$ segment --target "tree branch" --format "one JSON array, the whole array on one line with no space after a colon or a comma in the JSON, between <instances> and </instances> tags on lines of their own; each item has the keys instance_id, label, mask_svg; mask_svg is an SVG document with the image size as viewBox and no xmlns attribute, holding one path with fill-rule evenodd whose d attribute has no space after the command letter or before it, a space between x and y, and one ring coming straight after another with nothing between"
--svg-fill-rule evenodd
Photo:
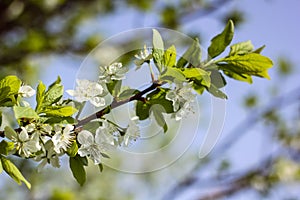
<instances>
[{"instance_id":1,"label":"tree branch","mask_svg":"<svg viewBox=\"0 0 300 200\"><path fill-rule=\"evenodd\" d=\"M152 85L140 92L127 99L119 101L118 102L115 98L113 101L110 105L99 111L79 121L75 127L75 129L81 127L87 123L95 119L100 118L104 115L108 113L110 110L125 104L132 101L137 100L142 100L142 96L151 91L162 85L163 84L156 81L152 83Z\"/></svg>"}]
</instances>

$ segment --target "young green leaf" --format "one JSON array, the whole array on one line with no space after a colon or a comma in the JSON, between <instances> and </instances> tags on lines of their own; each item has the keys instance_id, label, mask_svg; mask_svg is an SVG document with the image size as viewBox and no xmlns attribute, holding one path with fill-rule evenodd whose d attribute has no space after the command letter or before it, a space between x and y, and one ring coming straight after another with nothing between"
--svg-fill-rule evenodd
<instances>
[{"instance_id":1,"label":"young green leaf","mask_svg":"<svg viewBox=\"0 0 300 200\"><path fill-rule=\"evenodd\" d=\"M221 88L225 86L226 85L226 81L222 74L218 71L216 70L212 70L210 75L211 83L214 84L217 88Z\"/></svg>"},{"instance_id":2,"label":"young green leaf","mask_svg":"<svg viewBox=\"0 0 300 200\"><path fill-rule=\"evenodd\" d=\"M30 107L24 107L18 106L14 106L13 108L16 120L17 119L22 119L20 118L31 119L38 119L39 117L35 111Z\"/></svg>"},{"instance_id":3,"label":"young green leaf","mask_svg":"<svg viewBox=\"0 0 300 200\"><path fill-rule=\"evenodd\" d=\"M22 181L29 189L31 188L31 184L27 181L16 166L9 160L3 156L0 155L0 159L1 159L2 166L5 172L14 180L20 185L22 184Z\"/></svg>"},{"instance_id":4,"label":"young green leaf","mask_svg":"<svg viewBox=\"0 0 300 200\"><path fill-rule=\"evenodd\" d=\"M167 132L168 128L167 124L163 115L163 114L165 111L163 106L156 104L151 107L151 112L152 112L157 123L157 124L163 128L165 134Z\"/></svg>"},{"instance_id":5,"label":"young green leaf","mask_svg":"<svg viewBox=\"0 0 300 200\"><path fill-rule=\"evenodd\" d=\"M76 141L74 141L73 143L72 141L72 145L67 149L67 154L71 157L75 157L77 154L78 150L78 146Z\"/></svg>"},{"instance_id":6,"label":"young green leaf","mask_svg":"<svg viewBox=\"0 0 300 200\"><path fill-rule=\"evenodd\" d=\"M13 130L10 126L6 126L4 129L5 137L13 141L17 140L15 139L18 138L17 134L14 129Z\"/></svg>"},{"instance_id":7,"label":"young green leaf","mask_svg":"<svg viewBox=\"0 0 300 200\"><path fill-rule=\"evenodd\" d=\"M136 116L140 117L139 118L139 120L144 120L148 118L149 116L149 112L151 105L152 104L141 102L143 101L137 101L136 108Z\"/></svg>"},{"instance_id":8,"label":"young green leaf","mask_svg":"<svg viewBox=\"0 0 300 200\"><path fill-rule=\"evenodd\" d=\"M84 164L81 160L79 156L77 154L77 156L69 158L69 165L73 175L76 180L81 186L85 183L86 179L86 173L84 168Z\"/></svg>"},{"instance_id":9,"label":"young green leaf","mask_svg":"<svg viewBox=\"0 0 300 200\"><path fill-rule=\"evenodd\" d=\"M9 142L5 140L2 140L0 143L0 154L4 155L8 155L10 151L12 151L14 148L14 142Z\"/></svg>"},{"instance_id":10,"label":"young green leaf","mask_svg":"<svg viewBox=\"0 0 300 200\"><path fill-rule=\"evenodd\" d=\"M106 84L107 86L107 88L110 93L113 97L117 97L119 95L121 88L122 84L122 80L116 80L112 81Z\"/></svg>"},{"instance_id":11,"label":"young green leaf","mask_svg":"<svg viewBox=\"0 0 300 200\"><path fill-rule=\"evenodd\" d=\"M164 44L162 38L160 34L157 30L153 29L153 50L152 55L157 68L158 68L159 72L163 71L164 57Z\"/></svg>"},{"instance_id":12,"label":"young green leaf","mask_svg":"<svg viewBox=\"0 0 300 200\"><path fill-rule=\"evenodd\" d=\"M224 58L220 60L221 63L225 62L229 65L220 65L222 70L229 71L236 73L240 75L242 74L249 75L257 76L265 78L270 79L269 75L268 74L268 69L272 67L273 63L269 58L256 53L247 53L249 54L239 55L235 55Z\"/></svg>"},{"instance_id":13,"label":"young green leaf","mask_svg":"<svg viewBox=\"0 0 300 200\"><path fill-rule=\"evenodd\" d=\"M37 103L36 108L36 112L39 113L39 112L42 108L42 103L43 105L45 95L46 87L43 83L44 82L40 81L38 86L37 88L36 101Z\"/></svg>"},{"instance_id":14,"label":"young green leaf","mask_svg":"<svg viewBox=\"0 0 300 200\"><path fill-rule=\"evenodd\" d=\"M201 54L201 49L198 38L195 38L195 39L192 44L182 56L178 61L176 67L179 68L184 68L189 62L192 66L196 67L200 64L202 55Z\"/></svg>"},{"instance_id":15,"label":"young green leaf","mask_svg":"<svg viewBox=\"0 0 300 200\"><path fill-rule=\"evenodd\" d=\"M9 93L8 91L7 96L9 96L13 95L18 94L18 92L20 88L22 83L20 79L18 77L11 75L12 76L7 76L1 80L0 81L0 88L10 87L9 88Z\"/></svg>"},{"instance_id":16,"label":"young green leaf","mask_svg":"<svg viewBox=\"0 0 300 200\"><path fill-rule=\"evenodd\" d=\"M224 99L227 99L227 95L217 88L215 85L211 84L210 88L207 89L207 91L213 95L213 96Z\"/></svg>"},{"instance_id":17,"label":"young green leaf","mask_svg":"<svg viewBox=\"0 0 300 200\"><path fill-rule=\"evenodd\" d=\"M67 117L71 116L78 111L77 110L77 109L71 106L47 106L44 110L43 108L43 113L47 115L45 116L60 117Z\"/></svg>"},{"instance_id":18,"label":"young green leaf","mask_svg":"<svg viewBox=\"0 0 300 200\"><path fill-rule=\"evenodd\" d=\"M10 107L16 104L17 100L16 101L15 95L17 95L22 83L20 79L15 76L7 76L1 80L0 81L0 106L5 106Z\"/></svg>"},{"instance_id":19,"label":"young green leaf","mask_svg":"<svg viewBox=\"0 0 300 200\"><path fill-rule=\"evenodd\" d=\"M216 36L211 40L211 43L208 49L208 53L211 58L214 58L222 53L225 49L231 42L234 34L234 25L232 20L229 20L226 26L222 32Z\"/></svg>"},{"instance_id":20,"label":"young green leaf","mask_svg":"<svg viewBox=\"0 0 300 200\"><path fill-rule=\"evenodd\" d=\"M170 101L166 99L166 95L168 90L166 89L161 88L157 89L147 95L148 103L149 104L152 106L157 104L158 105L162 106L163 110L163 112L168 113L173 113L173 106L172 101Z\"/></svg>"},{"instance_id":21,"label":"young green leaf","mask_svg":"<svg viewBox=\"0 0 300 200\"><path fill-rule=\"evenodd\" d=\"M252 82L252 77L250 75L242 74L238 74L234 72L230 71L223 70L224 74L231 78L235 79L236 80L247 82L247 83L252 84L253 80Z\"/></svg>"},{"instance_id":22,"label":"young green leaf","mask_svg":"<svg viewBox=\"0 0 300 200\"><path fill-rule=\"evenodd\" d=\"M253 51L253 53L257 53L260 54L263 50L265 47L265 45L262 46Z\"/></svg>"},{"instance_id":23,"label":"young green leaf","mask_svg":"<svg viewBox=\"0 0 300 200\"><path fill-rule=\"evenodd\" d=\"M238 43L237 43L231 46L230 49L229 55L231 56L237 54L242 54L251 53L249 52L253 51L254 47L250 40L247 41Z\"/></svg>"},{"instance_id":24,"label":"young green leaf","mask_svg":"<svg viewBox=\"0 0 300 200\"><path fill-rule=\"evenodd\" d=\"M120 94L119 93L118 100L123 100L127 99L131 97L141 91L134 89L125 89L127 90L123 90Z\"/></svg>"},{"instance_id":25,"label":"young green leaf","mask_svg":"<svg viewBox=\"0 0 300 200\"><path fill-rule=\"evenodd\" d=\"M164 71L159 79L163 81L169 81L174 82L174 80L175 80L182 81L180 82L186 81L185 77L181 70L177 68L171 67L167 67L165 71Z\"/></svg>"},{"instance_id":26,"label":"young green leaf","mask_svg":"<svg viewBox=\"0 0 300 200\"><path fill-rule=\"evenodd\" d=\"M173 45L169 48L168 48L164 54L164 66L168 67L172 67L175 66L176 62L176 49L174 45Z\"/></svg>"},{"instance_id":27,"label":"young green leaf","mask_svg":"<svg viewBox=\"0 0 300 200\"><path fill-rule=\"evenodd\" d=\"M159 32L155 29L153 29L153 48L157 49L164 50L164 45L163 40Z\"/></svg>"},{"instance_id":28,"label":"young green leaf","mask_svg":"<svg viewBox=\"0 0 300 200\"><path fill-rule=\"evenodd\" d=\"M203 85L203 86L210 87L211 82L210 78L210 74L211 72L206 71L200 68L186 68L183 72L186 78L193 80L199 80L197 81Z\"/></svg>"},{"instance_id":29,"label":"young green leaf","mask_svg":"<svg viewBox=\"0 0 300 200\"><path fill-rule=\"evenodd\" d=\"M61 85L61 80L59 76L56 81L50 85L44 96L44 99L43 104L46 106L51 105L59 101L63 95L63 85Z\"/></svg>"}]
</instances>

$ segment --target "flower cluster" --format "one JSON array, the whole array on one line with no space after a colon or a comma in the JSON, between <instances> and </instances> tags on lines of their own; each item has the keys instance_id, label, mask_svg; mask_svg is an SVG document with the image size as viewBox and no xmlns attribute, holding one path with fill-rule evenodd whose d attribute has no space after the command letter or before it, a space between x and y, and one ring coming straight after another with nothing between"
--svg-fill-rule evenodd
<instances>
[{"instance_id":1,"label":"flower cluster","mask_svg":"<svg viewBox=\"0 0 300 200\"><path fill-rule=\"evenodd\" d=\"M83 79L83 80L78 79L76 80L77 86L75 90L67 90L66 92L70 95L76 98L75 99L75 100L82 103L83 102L89 101L92 104L97 107L104 106L105 104L105 99L103 98L106 94L106 92L103 85L99 84L99 83Z\"/></svg>"},{"instance_id":2,"label":"flower cluster","mask_svg":"<svg viewBox=\"0 0 300 200\"><path fill-rule=\"evenodd\" d=\"M188 112L190 109L190 104L195 101L195 97L196 95L192 92L192 88L190 83L176 83L175 89L169 91L166 96L166 99L172 101L173 108L175 113L174 114L175 120L181 120L183 116L185 116Z\"/></svg>"},{"instance_id":3,"label":"flower cluster","mask_svg":"<svg viewBox=\"0 0 300 200\"><path fill-rule=\"evenodd\" d=\"M108 83L114 80L121 80L125 78L125 74L128 70L128 68L123 66L122 63L118 62L116 63L114 63L108 66L101 66L99 67L100 71L99 80L101 81L105 81L103 82Z\"/></svg>"}]
</instances>

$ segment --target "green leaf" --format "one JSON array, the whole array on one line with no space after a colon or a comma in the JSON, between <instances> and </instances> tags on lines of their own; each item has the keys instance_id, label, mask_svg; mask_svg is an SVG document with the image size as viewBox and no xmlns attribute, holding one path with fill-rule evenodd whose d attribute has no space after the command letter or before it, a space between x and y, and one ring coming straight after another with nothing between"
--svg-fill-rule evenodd
<instances>
[{"instance_id":1,"label":"green leaf","mask_svg":"<svg viewBox=\"0 0 300 200\"><path fill-rule=\"evenodd\" d=\"M18 92L20 88L22 83L20 79L18 77L11 75L12 76L7 76L1 80L0 81L0 88L2 88L9 87L9 91L7 95L9 96L13 95L18 94Z\"/></svg>"},{"instance_id":2,"label":"green leaf","mask_svg":"<svg viewBox=\"0 0 300 200\"><path fill-rule=\"evenodd\" d=\"M140 117L139 118L139 120L144 120L148 118L149 116L149 112L151 105L152 104L141 102L143 101L137 101L136 108L136 116Z\"/></svg>"},{"instance_id":3,"label":"green leaf","mask_svg":"<svg viewBox=\"0 0 300 200\"><path fill-rule=\"evenodd\" d=\"M235 44L230 47L230 51L229 55L242 54L251 53L249 52L253 51L254 47L250 40L244 42L242 42Z\"/></svg>"},{"instance_id":4,"label":"green leaf","mask_svg":"<svg viewBox=\"0 0 300 200\"><path fill-rule=\"evenodd\" d=\"M152 54L154 61L155 64L158 69L159 72L163 71L164 55L164 44L162 38L160 34L157 30L153 29L153 50Z\"/></svg>"},{"instance_id":5,"label":"green leaf","mask_svg":"<svg viewBox=\"0 0 300 200\"><path fill-rule=\"evenodd\" d=\"M85 171L83 162L81 160L77 154L77 156L69 158L69 165L73 175L76 180L82 187L85 182L86 180L86 173Z\"/></svg>"},{"instance_id":6,"label":"green leaf","mask_svg":"<svg viewBox=\"0 0 300 200\"><path fill-rule=\"evenodd\" d=\"M175 80L182 81L180 82L186 81L185 77L181 70L177 68L171 67L167 67L165 71L164 71L159 79L163 81L169 81L174 82L174 80Z\"/></svg>"},{"instance_id":7,"label":"green leaf","mask_svg":"<svg viewBox=\"0 0 300 200\"><path fill-rule=\"evenodd\" d=\"M167 124L163 115L163 112L165 112L164 108L163 107L163 106L156 104L151 107L151 112L152 112L157 123L157 124L163 128L165 134L167 132L168 128Z\"/></svg>"},{"instance_id":8,"label":"green leaf","mask_svg":"<svg viewBox=\"0 0 300 200\"><path fill-rule=\"evenodd\" d=\"M156 49L164 50L164 45L163 40L159 32L155 29L153 29L153 47Z\"/></svg>"},{"instance_id":9,"label":"green leaf","mask_svg":"<svg viewBox=\"0 0 300 200\"><path fill-rule=\"evenodd\" d=\"M6 106L10 107L16 104L17 100L16 99L16 95L17 95L22 83L20 79L15 76L7 76L1 80L0 81L0 106Z\"/></svg>"},{"instance_id":10,"label":"green leaf","mask_svg":"<svg viewBox=\"0 0 300 200\"><path fill-rule=\"evenodd\" d=\"M75 124L76 122L76 120L74 118L70 117L64 117L49 116L45 117L40 117L40 121L44 122L42 123L51 124Z\"/></svg>"},{"instance_id":11,"label":"green leaf","mask_svg":"<svg viewBox=\"0 0 300 200\"><path fill-rule=\"evenodd\" d=\"M208 49L208 53L211 58L214 58L222 53L225 49L231 42L234 34L234 25L232 21L233 20L229 20L226 26L222 32L216 36L211 40L211 43Z\"/></svg>"},{"instance_id":12,"label":"green leaf","mask_svg":"<svg viewBox=\"0 0 300 200\"><path fill-rule=\"evenodd\" d=\"M164 54L164 66L168 67L172 67L175 66L176 62L176 49L174 45L173 45L169 48L168 48Z\"/></svg>"},{"instance_id":13,"label":"green leaf","mask_svg":"<svg viewBox=\"0 0 300 200\"><path fill-rule=\"evenodd\" d=\"M74 141L73 143L72 141L72 145L67 149L67 154L71 157L75 157L77 154L78 150L78 146L76 141Z\"/></svg>"},{"instance_id":14,"label":"green leaf","mask_svg":"<svg viewBox=\"0 0 300 200\"><path fill-rule=\"evenodd\" d=\"M252 84L253 80L252 82L252 77L250 75L242 74L238 74L234 72L230 71L223 70L224 74L231 78L235 79L236 80L247 82L247 83Z\"/></svg>"},{"instance_id":15,"label":"green leaf","mask_svg":"<svg viewBox=\"0 0 300 200\"><path fill-rule=\"evenodd\" d=\"M184 68L189 62L192 66L196 67L199 65L200 65L202 55L201 54L201 49L198 38L195 38L195 39L192 44L182 56L178 61L176 67L179 68Z\"/></svg>"},{"instance_id":16,"label":"green leaf","mask_svg":"<svg viewBox=\"0 0 300 200\"><path fill-rule=\"evenodd\" d=\"M38 119L39 117L35 111L30 107L24 107L18 106L14 106L13 108L16 120L17 119L22 119L20 118L31 119Z\"/></svg>"},{"instance_id":17,"label":"green leaf","mask_svg":"<svg viewBox=\"0 0 300 200\"><path fill-rule=\"evenodd\" d=\"M246 75L250 75L257 76L265 78L270 79L269 75L268 74L268 69L272 67L273 63L269 58L256 53L247 53L249 54L239 55L235 55L231 56L221 59L221 63L224 62L228 64L229 65L221 65L221 69L226 71L230 71L236 73L240 75L244 74Z\"/></svg>"},{"instance_id":18,"label":"green leaf","mask_svg":"<svg viewBox=\"0 0 300 200\"><path fill-rule=\"evenodd\" d=\"M211 84L210 88L207 89L209 93L211 93L213 96L224 99L227 99L227 95L225 94L215 86L216 85Z\"/></svg>"},{"instance_id":19,"label":"green leaf","mask_svg":"<svg viewBox=\"0 0 300 200\"><path fill-rule=\"evenodd\" d=\"M46 87L43 83L44 82L40 81L38 87L37 86L36 102L37 102L36 109L37 113L39 113L39 112L42 108L42 103L43 105L45 95Z\"/></svg>"},{"instance_id":20,"label":"green leaf","mask_svg":"<svg viewBox=\"0 0 300 200\"><path fill-rule=\"evenodd\" d=\"M221 88L225 86L226 85L226 81L222 74L218 71L216 70L212 70L210 75L211 83L214 84L217 88Z\"/></svg>"},{"instance_id":21,"label":"green leaf","mask_svg":"<svg viewBox=\"0 0 300 200\"><path fill-rule=\"evenodd\" d=\"M149 116L151 106L158 105L162 106L162 112L169 113L173 113L173 108L172 101L170 101L165 98L166 96L167 89L164 89L160 88L162 89L157 89L154 91L148 94L146 98L147 99L146 102L138 101L136 107L136 114L139 118L139 120L144 120L148 118Z\"/></svg>"},{"instance_id":22,"label":"green leaf","mask_svg":"<svg viewBox=\"0 0 300 200\"><path fill-rule=\"evenodd\" d=\"M257 53L260 54L263 50L265 47L265 45L262 46L257 49L253 51L253 53Z\"/></svg>"},{"instance_id":23,"label":"green leaf","mask_svg":"<svg viewBox=\"0 0 300 200\"><path fill-rule=\"evenodd\" d=\"M4 129L5 136L9 139L13 141L15 141L18 137L17 132L16 134L15 130L8 126L7 125Z\"/></svg>"},{"instance_id":24,"label":"green leaf","mask_svg":"<svg viewBox=\"0 0 300 200\"><path fill-rule=\"evenodd\" d=\"M199 94L201 95L204 91L205 90L205 86L202 85L200 81L195 80L194 82L193 80L193 85L192 86L195 91Z\"/></svg>"},{"instance_id":25,"label":"green leaf","mask_svg":"<svg viewBox=\"0 0 300 200\"><path fill-rule=\"evenodd\" d=\"M168 89L158 88L157 89L147 95L148 103L152 106L157 104L162 106L164 110L162 110L166 113L173 113L173 105L172 101L167 100L166 97L166 96Z\"/></svg>"},{"instance_id":26,"label":"green leaf","mask_svg":"<svg viewBox=\"0 0 300 200\"><path fill-rule=\"evenodd\" d=\"M123 91L119 94L118 99L119 100L124 100L129 98L140 92L139 90L133 89L127 89Z\"/></svg>"},{"instance_id":27,"label":"green leaf","mask_svg":"<svg viewBox=\"0 0 300 200\"><path fill-rule=\"evenodd\" d=\"M10 142L3 140L0 142L0 154L4 155L8 155L10 151L14 150L14 142Z\"/></svg>"},{"instance_id":28,"label":"green leaf","mask_svg":"<svg viewBox=\"0 0 300 200\"><path fill-rule=\"evenodd\" d=\"M43 113L47 115L45 116L62 117L67 117L71 116L78 111L77 110L77 109L71 106L49 106L44 109L43 108Z\"/></svg>"},{"instance_id":29,"label":"green leaf","mask_svg":"<svg viewBox=\"0 0 300 200\"><path fill-rule=\"evenodd\" d=\"M116 80L112 81L106 84L107 86L107 88L110 93L113 97L117 97L119 95L121 88L122 84L122 80Z\"/></svg>"},{"instance_id":30,"label":"green leaf","mask_svg":"<svg viewBox=\"0 0 300 200\"><path fill-rule=\"evenodd\" d=\"M61 80L59 76L56 81L50 85L44 96L44 99L43 104L46 106L51 105L59 101L63 95L63 85L61 85Z\"/></svg>"},{"instance_id":31,"label":"green leaf","mask_svg":"<svg viewBox=\"0 0 300 200\"><path fill-rule=\"evenodd\" d=\"M31 184L26 180L19 170L11 161L4 157L0 155L1 163L2 161L2 166L5 172L14 180L20 185L22 184L22 181L29 189L31 188Z\"/></svg>"},{"instance_id":32,"label":"green leaf","mask_svg":"<svg viewBox=\"0 0 300 200\"><path fill-rule=\"evenodd\" d=\"M206 71L200 68L186 68L183 72L186 78L193 80L197 80L201 85L208 87L210 87L211 82L210 78L210 74L211 72Z\"/></svg>"}]
</instances>

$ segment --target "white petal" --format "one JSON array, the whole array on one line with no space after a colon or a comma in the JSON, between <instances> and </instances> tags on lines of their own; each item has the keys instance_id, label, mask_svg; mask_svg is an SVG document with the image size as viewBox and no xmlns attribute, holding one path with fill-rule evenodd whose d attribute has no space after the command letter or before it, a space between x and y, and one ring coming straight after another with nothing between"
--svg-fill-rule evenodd
<instances>
[{"instance_id":1,"label":"white petal","mask_svg":"<svg viewBox=\"0 0 300 200\"><path fill-rule=\"evenodd\" d=\"M75 91L73 90L66 90L67 93L71 96L75 96Z\"/></svg>"},{"instance_id":2,"label":"white petal","mask_svg":"<svg viewBox=\"0 0 300 200\"><path fill-rule=\"evenodd\" d=\"M83 145L92 145L94 142L94 138L92 133L86 130L82 130L81 133L80 131L77 137L78 142Z\"/></svg>"},{"instance_id":3,"label":"white petal","mask_svg":"<svg viewBox=\"0 0 300 200\"><path fill-rule=\"evenodd\" d=\"M22 130L19 135L19 138L21 142L24 142L30 139L29 138L27 131L24 127L21 127Z\"/></svg>"},{"instance_id":4,"label":"white petal","mask_svg":"<svg viewBox=\"0 0 300 200\"><path fill-rule=\"evenodd\" d=\"M105 106L105 99L100 97L92 97L90 100L90 101L93 105L97 107L104 106Z\"/></svg>"},{"instance_id":5,"label":"white petal","mask_svg":"<svg viewBox=\"0 0 300 200\"><path fill-rule=\"evenodd\" d=\"M26 97L27 98L33 96L36 92L32 87L28 85L23 85L25 86L21 86L19 90L19 94L20 93L22 97Z\"/></svg>"}]
</instances>

